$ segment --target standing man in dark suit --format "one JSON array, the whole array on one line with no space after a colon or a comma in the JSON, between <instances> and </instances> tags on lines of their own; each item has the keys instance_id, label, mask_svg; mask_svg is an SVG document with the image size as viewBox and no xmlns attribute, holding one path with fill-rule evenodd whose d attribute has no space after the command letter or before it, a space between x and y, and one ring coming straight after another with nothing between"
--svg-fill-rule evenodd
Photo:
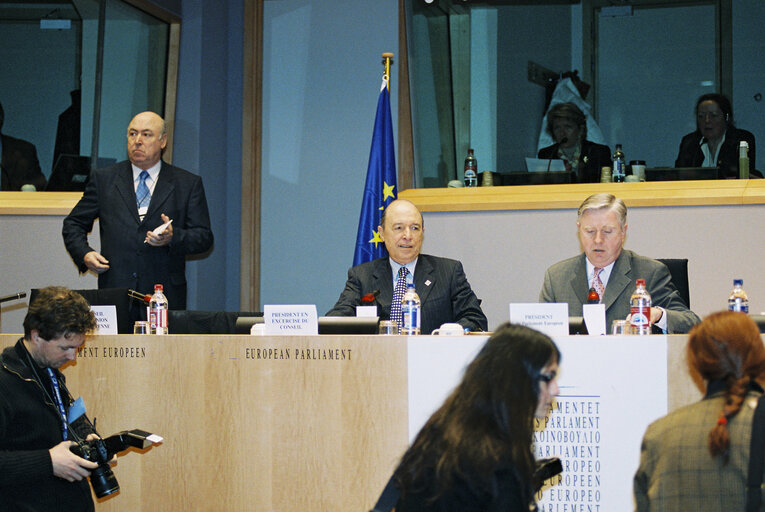
<instances>
[{"instance_id":1,"label":"standing man in dark suit","mask_svg":"<svg viewBox=\"0 0 765 512\"><path fill-rule=\"evenodd\" d=\"M24 185L33 185L37 191L45 190L47 181L41 170L34 145L24 140L0 134L0 191L20 191ZM4 109L0 103L0 133L2 129L4 121Z\"/></svg>"},{"instance_id":2,"label":"standing man in dark suit","mask_svg":"<svg viewBox=\"0 0 765 512\"><path fill-rule=\"evenodd\" d=\"M424 236L424 225L422 215L413 203L405 200L395 200L388 205L384 211L378 227L378 235L388 251L389 257L385 257L353 267L349 270L346 285L333 309L328 312L327 316L355 316L355 306L361 305L363 296L377 293L375 300L381 319L390 319L395 282L399 280L399 269L408 283L414 283L421 302L421 332L427 335L444 323L457 323L474 331L487 330L487 319L481 309L479 301L468 283L461 263L455 260L420 254Z\"/></svg>"},{"instance_id":3,"label":"standing man in dark suit","mask_svg":"<svg viewBox=\"0 0 765 512\"><path fill-rule=\"evenodd\" d=\"M627 318L630 313L630 298L636 287L636 278L645 279L647 289L652 299L650 323L671 334L685 333L700 320L687 306L672 283L668 268L662 263L623 249L627 228L627 208L623 201L610 194L600 193L589 197L578 207L578 237L585 253L552 265L546 272L539 300L548 303L568 303L570 316L582 316L582 304L588 303L588 292L591 287L598 291L601 303L605 304L606 314L606 325L610 326L613 320Z\"/></svg>"},{"instance_id":4,"label":"standing man in dark suit","mask_svg":"<svg viewBox=\"0 0 765 512\"><path fill-rule=\"evenodd\" d=\"M186 309L185 257L206 251L214 244L202 178L161 161L161 155L168 142L164 120L154 112L143 112L132 119L127 131L127 149L129 160L93 172L82 198L63 222L63 235L66 247L81 272L91 270L97 273L99 288L126 287L150 294L155 284L162 284L171 309ZM95 218L99 219L101 246L100 254L89 246L87 238ZM153 230L173 220L162 233L155 234Z\"/></svg>"}]
</instances>

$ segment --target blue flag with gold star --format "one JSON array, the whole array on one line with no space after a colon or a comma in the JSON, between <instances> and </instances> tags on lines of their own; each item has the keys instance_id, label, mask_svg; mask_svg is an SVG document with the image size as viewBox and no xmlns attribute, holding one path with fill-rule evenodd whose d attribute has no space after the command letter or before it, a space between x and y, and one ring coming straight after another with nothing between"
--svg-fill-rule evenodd
<instances>
[{"instance_id":1,"label":"blue flag with gold star","mask_svg":"<svg viewBox=\"0 0 765 512\"><path fill-rule=\"evenodd\" d=\"M377 229L383 209L397 197L395 155L389 92L387 86L387 80L384 78L379 96L365 186L353 263L353 266L385 256L387 252L378 234Z\"/></svg>"}]
</instances>

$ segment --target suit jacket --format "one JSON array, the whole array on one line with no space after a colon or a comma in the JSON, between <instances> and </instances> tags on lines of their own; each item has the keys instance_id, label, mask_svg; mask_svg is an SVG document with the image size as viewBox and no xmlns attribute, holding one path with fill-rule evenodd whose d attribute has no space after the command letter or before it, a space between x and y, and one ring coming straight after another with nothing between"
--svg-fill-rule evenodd
<instances>
[{"instance_id":1,"label":"suit jacket","mask_svg":"<svg viewBox=\"0 0 765 512\"><path fill-rule=\"evenodd\" d=\"M731 126L727 129L724 141L718 155L717 165L721 171L721 177L728 178L739 178L739 141L747 141L749 146L749 152L750 176L762 178L762 174L755 169L756 161L755 135L748 131L735 128ZM698 130L684 136L681 142L677 159L675 163L675 167L700 167L705 159L700 144L702 135Z\"/></svg>"},{"instance_id":2,"label":"suit jacket","mask_svg":"<svg viewBox=\"0 0 765 512\"><path fill-rule=\"evenodd\" d=\"M201 178L184 170L162 162L161 167L148 210L142 222L138 215L132 169L129 161L123 161L112 166L94 171L91 175L82 198L64 220L62 233L67 250L82 273L88 270L83 261L85 254L94 249L88 244L87 235L92 229L94 220L98 217L101 243L101 254L109 261L110 269L98 276L98 288L125 287L152 294L154 284L162 283L171 309L186 309L185 255L204 252L212 246L213 238L205 194ZM173 238L168 246L154 247L144 243L147 232L162 224L161 213L173 219Z\"/></svg>"},{"instance_id":3,"label":"suit jacket","mask_svg":"<svg viewBox=\"0 0 765 512\"><path fill-rule=\"evenodd\" d=\"M645 279L647 290L651 296L653 306L665 308L667 318L667 328L669 333L687 333L700 319L686 306L672 282L668 268L662 263L652 259L640 256L628 250L622 250L613 267L602 299L606 309L606 327L610 326L613 320L626 318L630 312L630 298L635 289L635 281L639 278ZM590 285L587 281L585 254L580 255L557 263L546 271L544 282L539 298L540 302L553 303L568 303L570 316L582 316L582 304L586 303Z\"/></svg>"},{"instance_id":4,"label":"suit jacket","mask_svg":"<svg viewBox=\"0 0 765 512\"><path fill-rule=\"evenodd\" d=\"M676 410L651 424L646 431L642 442L640 463L633 482L636 510L640 512L691 511L695 512L744 511L746 500L746 482L753 415L749 402L760 394L751 390L738 414L729 420L727 426L730 436L729 462L724 466L719 459L713 459L708 450L708 437L710 430L714 427L725 402L722 392L698 402Z\"/></svg>"},{"instance_id":5,"label":"suit jacket","mask_svg":"<svg viewBox=\"0 0 765 512\"><path fill-rule=\"evenodd\" d=\"M40 168L35 146L30 142L5 135L0 135L2 146L2 154L0 161L0 190L7 191L20 191L23 184L33 184L39 192L45 190L47 181Z\"/></svg>"},{"instance_id":6,"label":"suit jacket","mask_svg":"<svg viewBox=\"0 0 765 512\"><path fill-rule=\"evenodd\" d=\"M608 146L599 144L586 140L582 144L577 175L572 176L573 182L588 183L600 183L601 167L606 166L611 167L612 163L611 158L611 152ZM540 149L538 153L538 158L545 159L555 159L559 158L558 154L559 144L553 144L553 145Z\"/></svg>"},{"instance_id":7,"label":"suit jacket","mask_svg":"<svg viewBox=\"0 0 765 512\"><path fill-rule=\"evenodd\" d=\"M461 262L455 260L420 254L415 267L414 278L415 287L421 301L421 332L427 335L444 323L458 323L474 331L487 330L487 319L480 307L480 303L467 281ZM379 294L376 302L381 319L389 319L393 292L393 275L388 256L350 268L348 278L344 289L334 307L328 312L326 316L352 316L356 314L355 307L361 304L361 296L379 289Z\"/></svg>"}]
</instances>

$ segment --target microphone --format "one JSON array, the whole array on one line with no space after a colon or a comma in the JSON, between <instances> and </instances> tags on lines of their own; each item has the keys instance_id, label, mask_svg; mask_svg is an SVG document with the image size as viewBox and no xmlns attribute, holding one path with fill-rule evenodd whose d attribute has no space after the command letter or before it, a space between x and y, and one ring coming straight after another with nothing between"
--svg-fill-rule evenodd
<instances>
[{"instance_id":1,"label":"microphone","mask_svg":"<svg viewBox=\"0 0 765 512\"><path fill-rule=\"evenodd\" d=\"M553 151L553 156L555 156L557 152L557 150L561 145L566 143L568 142L568 138L564 136L557 144L554 153ZM547 172L549 173L551 166L551 162L553 158L551 157L548 161L548 165Z\"/></svg>"},{"instance_id":2,"label":"microphone","mask_svg":"<svg viewBox=\"0 0 765 512\"><path fill-rule=\"evenodd\" d=\"M3 297L0 297L0 303L23 298L27 296L26 292L18 292L18 293Z\"/></svg>"},{"instance_id":3,"label":"microphone","mask_svg":"<svg viewBox=\"0 0 765 512\"><path fill-rule=\"evenodd\" d=\"M130 289L128 289L127 293L129 297L148 304L151 300L151 295L144 294L134 290Z\"/></svg>"}]
</instances>

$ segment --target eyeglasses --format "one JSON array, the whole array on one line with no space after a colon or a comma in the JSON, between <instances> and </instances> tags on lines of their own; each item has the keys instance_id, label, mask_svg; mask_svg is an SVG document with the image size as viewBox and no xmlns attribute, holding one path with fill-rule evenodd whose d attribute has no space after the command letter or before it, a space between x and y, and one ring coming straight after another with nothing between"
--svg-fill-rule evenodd
<instances>
[{"instance_id":1,"label":"eyeglasses","mask_svg":"<svg viewBox=\"0 0 765 512\"><path fill-rule=\"evenodd\" d=\"M697 115L697 119L701 121L705 121L708 116L711 120L715 121L721 119L725 115L721 112L698 112Z\"/></svg>"},{"instance_id":2,"label":"eyeglasses","mask_svg":"<svg viewBox=\"0 0 765 512\"><path fill-rule=\"evenodd\" d=\"M548 373L540 373L538 379L543 382L548 383L549 383L557 377L557 373L558 372L555 371Z\"/></svg>"}]
</instances>

